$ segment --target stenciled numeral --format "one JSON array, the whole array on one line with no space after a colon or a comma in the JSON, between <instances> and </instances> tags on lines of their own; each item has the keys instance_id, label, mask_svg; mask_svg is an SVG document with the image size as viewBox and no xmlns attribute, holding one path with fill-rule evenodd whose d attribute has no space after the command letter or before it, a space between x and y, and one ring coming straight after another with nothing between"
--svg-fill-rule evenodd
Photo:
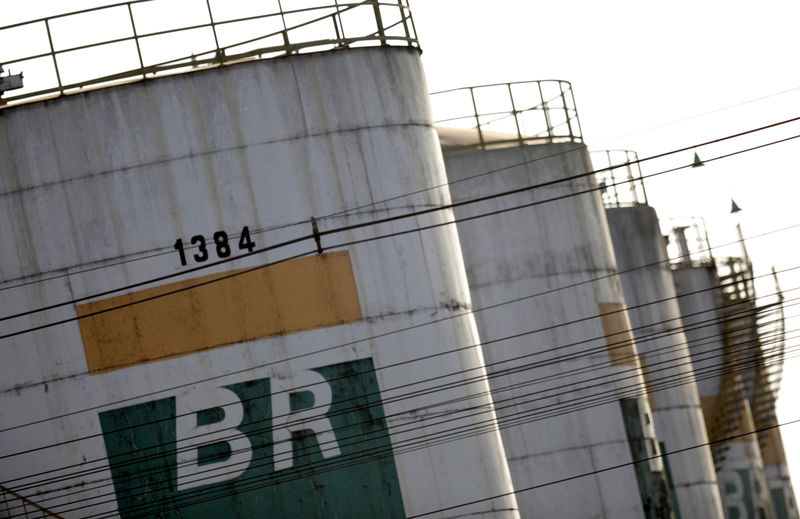
<instances>
[{"instance_id":1,"label":"stenciled numeral","mask_svg":"<svg viewBox=\"0 0 800 519\"><path fill-rule=\"evenodd\" d=\"M213 234L213 239L216 251L216 255L221 259L231 257L232 250L228 235L223 229ZM197 253L193 254L193 259L198 263L206 262L209 258L209 252L206 243L206 238L202 235L194 235L190 241L191 245L197 247ZM238 243L238 249L247 251L249 254L255 249L256 245L251 238L248 226L243 226ZM187 258L182 239L178 238L176 241L173 248L178 251L182 267L187 265Z\"/></svg>"},{"instance_id":2,"label":"stenciled numeral","mask_svg":"<svg viewBox=\"0 0 800 519\"><path fill-rule=\"evenodd\" d=\"M182 267L187 265L185 254L184 252L182 239L177 239L175 243L174 247L179 253L181 263Z\"/></svg>"},{"instance_id":3,"label":"stenciled numeral","mask_svg":"<svg viewBox=\"0 0 800 519\"><path fill-rule=\"evenodd\" d=\"M244 226L241 233L238 246L240 250L247 250L249 254L256 246L254 242L251 239L248 226Z\"/></svg>"},{"instance_id":4,"label":"stenciled numeral","mask_svg":"<svg viewBox=\"0 0 800 519\"><path fill-rule=\"evenodd\" d=\"M194 254L193 256L196 262L205 262L208 258L208 253L204 236L200 235L196 235L191 238L191 243L194 245L198 245L198 250L199 254Z\"/></svg>"},{"instance_id":5,"label":"stenciled numeral","mask_svg":"<svg viewBox=\"0 0 800 519\"><path fill-rule=\"evenodd\" d=\"M218 257L223 258L229 257L231 253L230 247L228 243L228 238L227 234L223 231L218 231L213 234L214 241L216 245L216 250Z\"/></svg>"}]
</instances>

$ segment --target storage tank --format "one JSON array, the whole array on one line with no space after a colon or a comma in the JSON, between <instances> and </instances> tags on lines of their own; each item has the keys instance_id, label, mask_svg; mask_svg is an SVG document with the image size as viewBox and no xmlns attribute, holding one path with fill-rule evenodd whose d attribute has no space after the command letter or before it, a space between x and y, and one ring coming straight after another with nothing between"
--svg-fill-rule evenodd
<instances>
[{"instance_id":1,"label":"storage tank","mask_svg":"<svg viewBox=\"0 0 800 519\"><path fill-rule=\"evenodd\" d=\"M725 258L718 268L724 302L723 307L726 318L726 347L730 349L745 346L748 353L744 358L747 362L741 374L743 390L747 396L753 419L754 427L758 432L758 442L763 462L769 492L776 517L797 517L797 511L776 414L776 402L781 384L785 341L785 323L783 309L783 296L774 270L775 291L764 297L758 297L755 290L753 267L748 256L740 226L736 225L742 249L741 256Z\"/></svg>"},{"instance_id":2,"label":"storage tank","mask_svg":"<svg viewBox=\"0 0 800 519\"><path fill-rule=\"evenodd\" d=\"M669 493L622 292L616 271L604 210L581 134L571 88L565 81L533 81L466 88L434 94L433 100L454 204L487 196L482 202L455 207L455 213L487 369L520 510L524 517L672 517Z\"/></svg>"},{"instance_id":3,"label":"storage tank","mask_svg":"<svg viewBox=\"0 0 800 519\"><path fill-rule=\"evenodd\" d=\"M664 459L677 518L723 518L722 506L710 446L679 452L675 451L708 444L708 439L687 341L684 334L671 270L655 210L648 203L636 154L626 149L591 153L594 168L601 171L598 176L624 295L645 377L654 389L649 395L651 408L662 452L669 453Z\"/></svg>"},{"instance_id":4,"label":"storage tank","mask_svg":"<svg viewBox=\"0 0 800 519\"><path fill-rule=\"evenodd\" d=\"M745 373L752 364L753 345L745 346L738 342L737 336L743 329L749 333L749 328L741 325L740 318L745 315L726 305L723 292L725 285L721 284L716 261L710 251L704 225L697 218L673 227L669 239L675 253L670 255L676 259L672 268L685 333L688 341L709 437L712 442L712 451L726 518L744 517L749 518L774 517L757 435L748 433L756 430L750 403L747 397Z\"/></svg>"},{"instance_id":5,"label":"storage tank","mask_svg":"<svg viewBox=\"0 0 800 519\"><path fill-rule=\"evenodd\" d=\"M759 348L759 356L751 374L755 380L750 399L754 410L754 422L759 431L758 436L768 484L776 519L790 518L795 519L799 516L777 416L776 405L781 386L786 342L786 328L784 308L784 298L777 275L773 267L774 293L759 298L755 311L754 325L757 329ZM753 277L751 267L748 277ZM743 246L744 257L748 256Z\"/></svg>"},{"instance_id":6,"label":"storage tank","mask_svg":"<svg viewBox=\"0 0 800 519\"><path fill-rule=\"evenodd\" d=\"M99 13L102 20L129 14L133 36L124 39L137 66L90 79L69 66L77 51L64 50L52 28L98 11L34 22L56 45L45 61L59 65L51 86L31 80L0 114L0 244L1 371L0 468L3 501L15 515L33 505L55 517L402 517L432 513L431 517L519 517L483 365L457 233L453 226L418 229L453 219L447 210L375 225L370 222L450 202L447 190L430 191L414 205L383 204L369 211L351 209L446 182L410 12L405 2L351 4L328 2L314 8L251 13L236 19L218 14L230 4L201 2L172 28L152 29L171 9L171 2L124 3ZM146 53L162 44L160 29L173 39L206 34L203 50L170 62Z\"/></svg>"}]
</instances>

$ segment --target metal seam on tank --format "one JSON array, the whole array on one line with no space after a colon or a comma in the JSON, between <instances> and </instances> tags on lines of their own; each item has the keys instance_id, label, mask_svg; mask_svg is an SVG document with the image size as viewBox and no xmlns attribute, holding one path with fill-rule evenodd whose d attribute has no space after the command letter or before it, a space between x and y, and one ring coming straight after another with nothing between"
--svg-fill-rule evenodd
<instances>
[{"instance_id":1,"label":"metal seam on tank","mask_svg":"<svg viewBox=\"0 0 800 519\"><path fill-rule=\"evenodd\" d=\"M48 188L54 185L61 185L80 181L85 182L91 182L93 175L76 179L70 179L59 182L51 183L33 188L26 189L26 191L40 191ZM103 175L127 175L138 174L130 168L126 168L105 173ZM186 160L193 162L199 158L207 158L203 163L210 167L209 160L206 156L209 154L189 155ZM29 276L34 276L37 274L29 273L23 273L13 279L23 279ZM213 184L214 190L216 190L216 182L213 182L208 178L216 175L211 174L205 174L207 181ZM8 195L24 199L28 198L27 194L16 193L13 195ZM389 130L400 129L407 125L397 126L392 125L387 127ZM361 128L353 132L367 132L375 128ZM70 267L62 266L52 270L64 269ZM152 166L148 164L140 167L147 167ZM200 168L193 168L197 171L200 171ZM170 163L175 161L171 160L165 162ZM175 175L169 175L172 179ZM100 261L107 261L106 258ZM135 252L134 254L139 254L139 252ZM219 212L219 207L216 208ZM218 215L219 219L222 216ZM2 282L7 282L7 279Z\"/></svg>"},{"instance_id":2,"label":"metal seam on tank","mask_svg":"<svg viewBox=\"0 0 800 519\"><path fill-rule=\"evenodd\" d=\"M200 156L227 152L260 146L297 141L341 133L354 133L387 128L428 128L432 125L425 123L394 123L388 124L362 126L355 128L347 128L311 134L299 135L251 144L245 144L200 152L193 152L184 156L168 158L146 163L120 167L78 177L60 180L27 187L17 190L0 193L0 197L18 194L47 187L51 185L80 181L125 171L189 159Z\"/></svg>"},{"instance_id":3,"label":"metal seam on tank","mask_svg":"<svg viewBox=\"0 0 800 519\"><path fill-rule=\"evenodd\" d=\"M0 151L3 151L2 156L10 158L10 161L4 162L3 165L3 177L10 177L10 178L17 188L22 184L19 175L19 168L14 159L15 155L10 152L12 148L7 129L6 124L0 124ZM2 118L2 111L0 111L0 118ZM4 179L3 185L5 188L5 178Z\"/></svg>"},{"instance_id":4,"label":"metal seam on tank","mask_svg":"<svg viewBox=\"0 0 800 519\"><path fill-rule=\"evenodd\" d=\"M552 274L540 274L523 277L519 277L502 279L495 279L491 281L480 283L471 283L471 287L476 288L480 288L494 285L500 283L513 283L526 280L544 280L551 281L554 276L564 276L568 277L573 276L579 277L583 274L589 274L588 278L573 283L583 283L586 287L599 283L608 283L607 277L616 274L616 269L605 269L570 271L559 272Z\"/></svg>"},{"instance_id":5,"label":"metal seam on tank","mask_svg":"<svg viewBox=\"0 0 800 519\"><path fill-rule=\"evenodd\" d=\"M546 451L546 452L529 453L519 456L507 456L508 461L534 458L539 458L556 454L580 451L590 450L594 448L602 447L611 445L623 447L626 453L629 444L628 440L619 440L617 441L600 442L591 444L584 444L574 447L568 447ZM618 405L618 402L613 402L604 405ZM502 427L503 420L502 418L499 421Z\"/></svg>"},{"instance_id":6,"label":"metal seam on tank","mask_svg":"<svg viewBox=\"0 0 800 519\"><path fill-rule=\"evenodd\" d=\"M249 199L249 209L254 213L250 215L251 221L261 221L258 209L260 204L257 202L251 180L254 175L251 166L249 158L247 153L235 155L239 168L242 173L241 176L245 184L246 195ZM240 117L228 117L234 132L236 142L244 142L244 131L242 130ZM227 84L225 90L227 104L234 107L240 111L246 111L247 107L242 108L236 101L230 98L234 90ZM229 75L224 75L223 79L228 83L230 80Z\"/></svg>"}]
</instances>

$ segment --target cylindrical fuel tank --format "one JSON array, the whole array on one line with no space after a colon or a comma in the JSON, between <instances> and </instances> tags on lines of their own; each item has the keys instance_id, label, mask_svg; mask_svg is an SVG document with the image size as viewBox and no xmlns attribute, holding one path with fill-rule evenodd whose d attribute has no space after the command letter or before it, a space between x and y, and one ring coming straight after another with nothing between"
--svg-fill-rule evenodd
<instances>
[{"instance_id":1,"label":"cylindrical fuel tank","mask_svg":"<svg viewBox=\"0 0 800 519\"><path fill-rule=\"evenodd\" d=\"M573 142L557 142L445 153L445 162L454 203L512 190L517 193L455 208L455 214L493 396L521 512L524 517L672 517L671 504L643 381L618 278L602 202L596 188L594 176L580 174L592 171L585 145ZM557 183L536 189L525 189L548 181ZM633 460L646 458L650 461L633 464Z\"/></svg>"},{"instance_id":2,"label":"cylindrical fuel tank","mask_svg":"<svg viewBox=\"0 0 800 519\"><path fill-rule=\"evenodd\" d=\"M708 444L708 438L686 338L683 332L674 284L655 210L647 204L606 208L606 212L626 303L646 379L651 386L650 401L656 429L663 451L671 452ZM665 459L678 515L684 519L723 518L722 506L710 447L703 447L667 455Z\"/></svg>"},{"instance_id":3,"label":"cylindrical fuel tank","mask_svg":"<svg viewBox=\"0 0 800 519\"><path fill-rule=\"evenodd\" d=\"M108 88L10 108L0 112L1 315L26 314L1 323L0 473L3 486L64 517L398 517L441 511L430 517L518 517L517 508L487 383L459 243L455 227L443 226L422 232L417 228L453 219L446 211L328 234L333 229L450 202L447 190L427 191L417 205L388 203L354 212L347 210L447 182L417 49L379 46L247 62ZM24 314L62 301L77 301L42 312Z\"/></svg>"},{"instance_id":4,"label":"cylindrical fuel tank","mask_svg":"<svg viewBox=\"0 0 800 519\"><path fill-rule=\"evenodd\" d=\"M773 418L769 424L775 428L770 429L765 443L761 445L762 456L765 466L765 471L776 519L797 519L800 515L798 511L781 435L780 429L777 425L777 420Z\"/></svg>"},{"instance_id":5,"label":"cylindrical fuel tank","mask_svg":"<svg viewBox=\"0 0 800 519\"><path fill-rule=\"evenodd\" d=\"M737 517L752 519L774 517L757 436L748 432L754 431L755 427L747 398L737 387L735 366L725 366L726 358L724 320L720 282L713 262L698 264L691 262L687 256L685 262L674 265L673 273L684 329L688 342L709 437L712 442L720 438L732 437L730 441L712 444L712 449L725 515L730 519Z\"/></svg>"}]
</instances>

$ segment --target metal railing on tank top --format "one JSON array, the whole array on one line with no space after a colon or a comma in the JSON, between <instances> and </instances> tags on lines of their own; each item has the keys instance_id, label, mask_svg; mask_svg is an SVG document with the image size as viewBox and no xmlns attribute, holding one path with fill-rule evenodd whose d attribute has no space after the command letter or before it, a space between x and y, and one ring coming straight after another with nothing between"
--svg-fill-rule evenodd
<instances>
[{"instance_id":1,"label":"metal railing on tank top","mask_svg":"<svg viewBox=\"0 0 800 519\"><path fill-rule=\"evenodd\" d=\"M462 149L490 149L531 144L570 142L583 143L582 133L571 84L562 80L537 80L464 87L431 93L431 100L434 116L442 147L445 152Z\"/></svg>"},{"instance_id":2,"label":"metal railing on tank top","mask_svg":"<svg viewBox=\"0 0 800 519\"><path fill-rule=\"evenodd\" d=\"M88 87L94 87L223 65L245 60L279 57L301 53L369 46L392 46L419 47L416 31L407 0L366 0L349 2L340 0L268 0L248 3L229 0L133 0L126 2L62 14L0 27L0 63L9 73L13 70L24 74L24 86L0 98L0 104L10 105L21 102L79 92Z\"/></svg>"}]
</instances>

